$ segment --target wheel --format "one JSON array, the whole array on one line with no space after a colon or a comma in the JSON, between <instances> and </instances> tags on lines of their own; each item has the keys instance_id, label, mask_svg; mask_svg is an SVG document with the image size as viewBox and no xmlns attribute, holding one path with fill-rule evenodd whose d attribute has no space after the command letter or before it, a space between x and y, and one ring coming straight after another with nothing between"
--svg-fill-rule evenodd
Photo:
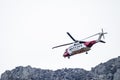
<instances>
[{"instance_id":1,"label":"wheel","mask_svg":"<svg viewBox=\"0 0 120 80\"><path fill-rule=\"evenodd\" d=\"M68 59L70 59L70 56L68 56Z\"/></svg>"},{"instance_id":2,"label":"wheel","mask_svg":"<svg viewBox=\"0 0 120 80\"><path fill-rule=\"evenodd\" d=\"M88 52L85 53L88 54Z\"/></svg>"}]
</instances>

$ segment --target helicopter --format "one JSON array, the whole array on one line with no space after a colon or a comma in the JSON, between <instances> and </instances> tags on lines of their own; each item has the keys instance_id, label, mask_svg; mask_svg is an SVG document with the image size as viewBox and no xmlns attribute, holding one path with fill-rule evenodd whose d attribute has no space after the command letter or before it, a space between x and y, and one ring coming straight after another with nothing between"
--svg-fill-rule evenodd
<instances>
[{"instance_id":1,"label":"helicopter","mask_svg":"<svg viewBox=\"0 0 120 80\"><path fill-rule=\"evenodd\" d=\"M99 42L103 43L107 43L105 41L101 40L102 36L104 40L105 36L103 35L108 33L107 32L103 32L103 30L102 28L101 30L102 32L100 32L85 38L81 40L77 40L74 38L73 37L68 31L67 33L68 35L74 42L69 43L60 45L58 46L53 47L52 49L64 46L70 45L72 45L68 47L65 51L63 55L63 57L67 57L70 58L70 56L71 56L82 53L86 52L87 55L88 53L88 51L92 49L90 48L95 44ZM86 41L82 41L89 38L90 38L94 36L96 36L99 35L98 39L96 40Z\"/></svg>"}]
</instances>

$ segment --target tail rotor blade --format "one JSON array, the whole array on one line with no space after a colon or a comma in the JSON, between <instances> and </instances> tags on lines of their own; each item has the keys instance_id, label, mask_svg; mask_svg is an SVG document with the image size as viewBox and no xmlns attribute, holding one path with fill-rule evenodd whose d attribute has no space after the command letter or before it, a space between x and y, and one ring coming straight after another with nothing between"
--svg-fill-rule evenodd
<instances>
[{"instance_id":1,"label":"tail rotor blade","mask_svg":"<svg viewBox=\"0 0 120 80\"><path fill-rule=\"evenodd\" d=\"M103 28L102 29L103 39L105 39Z\"/></svg>"},{"instance_id":2,"label":"tail rotor blade","mask_svg":"<svg viewBox=\"0 0 120 80\"><path fill-rule=\"evenodd\" d=\"M102 34L103 32L103 27L102 29Z\"/></svg>"},{"instance_id":3,"label":"tail rotor blade","mask_svg":"<svg viewBox=\"0 0 120 80\"><path fill-rule=\"evenodd\" d=\"M107 34L107 32L104 32L102 27L102 31L103 39L105 39L104 33L105 34Z\"/></svg>"}]
</instances>

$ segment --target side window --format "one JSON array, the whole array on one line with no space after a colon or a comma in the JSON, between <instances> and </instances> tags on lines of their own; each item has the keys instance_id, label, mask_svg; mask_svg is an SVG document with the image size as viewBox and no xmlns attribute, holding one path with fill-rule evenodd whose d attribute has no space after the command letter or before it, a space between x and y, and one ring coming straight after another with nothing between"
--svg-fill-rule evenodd
<instances>
[{"instance_id":1,"label":"side window","mask_svg":"<svg viewBox=\"0 0 120 80\"><path fill-rule=\"evenodd\" d=\"M79 45L82 47L82 44Z\"/></svg>"},{"instance_id":2,"label":"side window","mask_svg":"<svg viewBox=\"0 0 120 80\"><path fill-rule=\"evenodd\" d=\"M76 44L75 42L74 46L78 45Z\"/></svg>"}]
</instances>

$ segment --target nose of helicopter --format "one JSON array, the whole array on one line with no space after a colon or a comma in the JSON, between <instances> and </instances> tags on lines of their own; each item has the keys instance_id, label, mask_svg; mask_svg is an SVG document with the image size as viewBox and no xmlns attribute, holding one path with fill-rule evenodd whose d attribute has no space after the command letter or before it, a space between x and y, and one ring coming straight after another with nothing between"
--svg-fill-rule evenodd
<instances>
[{"instance_id":1,"label":"nose of helicopter","mask_svg":"<svg viewBox=\"0 0 120 80\"><path fill-rule=\"evenodd\" d=\"M63 57L67 57L70 56L67 50L67 48L65 52L64 51Z\"/></svg>"}]
</instances>

